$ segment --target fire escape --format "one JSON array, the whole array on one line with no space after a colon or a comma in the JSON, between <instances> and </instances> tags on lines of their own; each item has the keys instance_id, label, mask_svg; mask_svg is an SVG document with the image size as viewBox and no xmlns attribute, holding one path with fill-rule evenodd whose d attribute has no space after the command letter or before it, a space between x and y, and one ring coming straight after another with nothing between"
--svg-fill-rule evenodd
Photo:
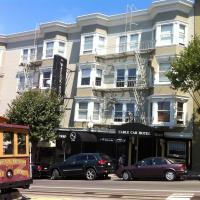
<instances>
[{"instance_id":1,"label":"fire escape","mask_svg":"<svg viewBox=\"0 0 200 200\"><path fill-rule=\"evenodd\" d=\"M100 87L93 87L93 93L103 99L104 103L104 112L109 112L108 105L112 105L118 102L116 93L122 93L127 92L132 93L135 100L135 115L131 121L139 122L145 124L149 123L148 122L145 107L146 96L149 90L152 86L147 78L151 75L147 73L147 70L151 71L149 61L151 57L154 50L154 41L147 41L138 43L138 48L132 49L127 51L126 47L123 52L101 55L96 55L96 60L104 66L104 77L106 73L107 74L115 77L114 72L115 68L113 64L116 61L126 59L132 57L137 67L136 72L136 82L128 87L116 87L112 88L104 87L106 88ZM133 19L132 10L130 7L126 14L125 35L132 31L132 27L137 24L132 23ZM105 118L104 120L103 124L107 122ZM108 51L110 51L108 46Z\"/></svg>"}]
</instances>

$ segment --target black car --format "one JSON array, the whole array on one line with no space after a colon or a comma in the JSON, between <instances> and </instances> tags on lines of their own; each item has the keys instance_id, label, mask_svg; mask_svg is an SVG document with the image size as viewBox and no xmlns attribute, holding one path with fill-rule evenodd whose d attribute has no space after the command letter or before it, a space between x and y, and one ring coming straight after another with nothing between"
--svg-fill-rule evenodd
<instances>
[{"instance_id":1,"label":"black car","mask_svg":"<svg viewBox=\"0 0 200 200\"><path fill-rule=\"evenodd\" d=\"M31 163L32 174L32 178L40 178L49 177L50 173L49 168L50 165L46 163Z\"/></svg>"},{"instance_id":2,"label":"black car","mask_svg":"<svg viewBox=\"0 0 200 200\"><path fill-rule=\"evenodd\" d=\"M107 155L100 153L80 153L82 154L77 154L70 157L63 162L57 163L51 166L50 171L51 175L51 179L57 179L63 177L73 177L80 176L84 177L88 180L93 180L97 178L98 177L107 177L109 173L113 173L115 168L113 163L110 157Z\"/></svg>"}]
</instances>

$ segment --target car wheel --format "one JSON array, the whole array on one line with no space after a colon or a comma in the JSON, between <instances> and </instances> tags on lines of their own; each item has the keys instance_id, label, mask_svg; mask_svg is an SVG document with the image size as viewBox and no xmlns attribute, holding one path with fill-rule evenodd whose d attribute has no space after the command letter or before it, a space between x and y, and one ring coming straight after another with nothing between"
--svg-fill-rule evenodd
<instances>
[{"instance_id":1,"label":"car wheel","mask_svg":"<svg viewBox=\"0 0 200 200\"><path fill-rule=\"evenodd\" d=\"M95 180L97 175L96 176L96 172L93 168L89 168L86 170L86 174L84 175L86 175L86 179L89 180Z\"/></svg>"},{"instance_id":2,"label":"car wheel","mask_svg":"<svg viewBox=\"0 0 200 200\"><path fill-rule=\"evenodd\" d=\"M53 180L55 180L59 178L60 177L59 172L57 169L55 169L52 171L51 178Z\"/></svg>"},{"instance_id":3,"label":"car wheel","mask_svg":"<svg viewBox=\"0 0 200 200\"><path fill-rule=\"evenodd\" d=\"M122 177L124 181L128 181L131 180L132 177L130 172L128 171L124 171L122 175Z\"/></svg>"},{"instance_id":4,"label":"car wheel","mask_svg":"<svg viewBox=\"0 0 200 200\"><path fill-rule=\"evenodd\" d=\"M168 181L174 181L176 179L176 175L174 171L168 170L170 171L166 171L165 174L165 179Z\"/></svg>"}]
</instances>

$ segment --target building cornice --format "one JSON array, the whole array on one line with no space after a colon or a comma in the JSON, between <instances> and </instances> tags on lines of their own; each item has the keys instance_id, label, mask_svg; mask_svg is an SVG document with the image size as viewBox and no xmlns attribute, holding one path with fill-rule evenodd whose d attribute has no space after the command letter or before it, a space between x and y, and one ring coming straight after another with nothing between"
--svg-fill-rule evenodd
<instances>
[{"instance_id":1,"label":"building cornice","mask_svg":"<svg viewBox=\"0 0 200 200\"><path fill-rule=\"evenodd\" d=\"M108 27L113 26L125 24L127 16L132 18L134 22L138 22L150 20L154 18L157 14L166 12L171 11L180 11L189 14L193 7L193 2L188 0L162 0L158 1L154 1L148 9L140 10L133 11L132 13L123 13L109 16L101 13L95 13L82 16L78 16L76 19L76 23L67 24L67 23L57 21L40 24L38 28L34 30L24 32L16 33L10 35L2 36L0 34L0 42L6 42L6 43L29 39L33 39L37 33L38 38L44 37L44 34L50 32L62 32L67 34L69 33L80 32L83 26L87 26L92 24L96 24Z\"/></svg>"}]
</instances>

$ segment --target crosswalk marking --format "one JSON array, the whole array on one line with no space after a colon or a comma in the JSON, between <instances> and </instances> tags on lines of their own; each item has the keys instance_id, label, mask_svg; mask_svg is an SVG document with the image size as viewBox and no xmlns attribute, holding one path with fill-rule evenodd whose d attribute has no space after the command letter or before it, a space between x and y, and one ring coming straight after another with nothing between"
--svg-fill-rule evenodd
<instances>
[{"instance_id":1,"label":"crosswalk marking","mask_svg":"<svg viewBox=\"0 0 200 200\"><path fill-rule=\"evenodd\" d=\"M192 198L193 196L194 198L194 194L190 193L174 193L172 194L165 199L168 200L191 200Z\"/></svg>"}]
</instances>

